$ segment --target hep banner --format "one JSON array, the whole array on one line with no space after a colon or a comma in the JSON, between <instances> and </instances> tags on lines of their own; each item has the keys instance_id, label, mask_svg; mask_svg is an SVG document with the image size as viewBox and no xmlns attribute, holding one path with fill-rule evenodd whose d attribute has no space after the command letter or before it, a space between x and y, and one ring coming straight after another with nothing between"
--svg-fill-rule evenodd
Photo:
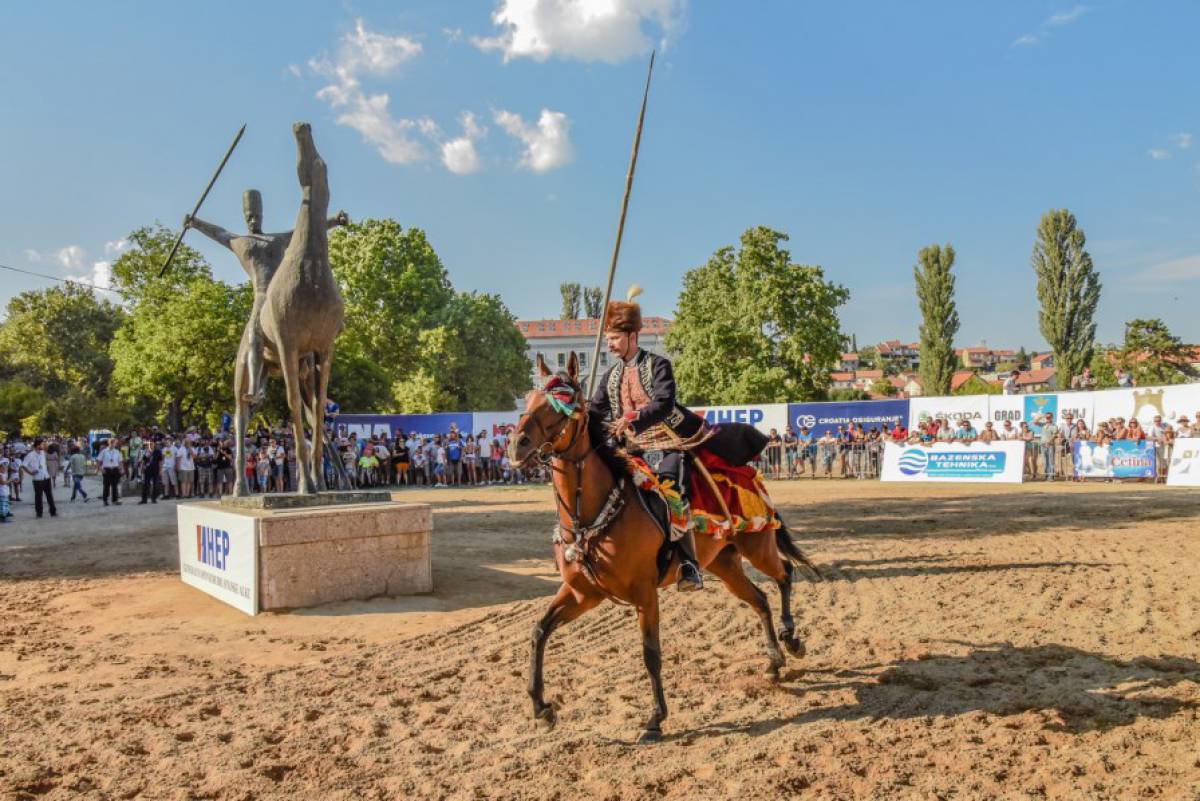
<instances>
[{"instance_id":1,"label":"hep banner","mask_svg":"<svg viewBox=\"0 0 1200 801\"><path fill-rule=\"evenodd\" d=\"M899 444L888 441L885 445L881 475L881 481L910 482L1018 483L1022 483L1024 443L1020 441L999 441L990 443L974 443L967 445L956 443L938 443L930 447Z\"/></svg>"},{"instance_id":2,"label":"hep banner","mask_svg":"<svg viewBox=\"0 0 1200 801\"><path fill-rule=\"evenodd\" d=\"M1088 441L1076 441L1073 445L1073 452L1076 478L1155 478L1157 474L1156 450L1153 442L1126 440L1115 440L1106 444Z\"/></svg>"},{"instance_id":3,"label":"hep banner","mask_svg":"<svg viewBox=\"0 0 1200 801\"><path fill-rule=\"evenodd\" d=\"M907 425L911 403L906 399L891 399L876 401L800 403L788 404L788 422L797 433L804 426L816 437L821 437L827 432L836 432L837 427L861 424L867 432L874 428L882 429L885 424L892 428L901 423Z\"/></svg>"},{"instance_id":4,"label":"hep banner","mask_svg":"<svg viewBox=\"0 0 1200 801\"><path fill-rule=\"evenodd\" d=\"M694 412L704 418L711 425L736 422L754 425L761 433L769 435L772 429L782 436L788 424L788 404L778 403L776 404L766 404L735 406L691 407Z\"/></svg>"}]
</instances>

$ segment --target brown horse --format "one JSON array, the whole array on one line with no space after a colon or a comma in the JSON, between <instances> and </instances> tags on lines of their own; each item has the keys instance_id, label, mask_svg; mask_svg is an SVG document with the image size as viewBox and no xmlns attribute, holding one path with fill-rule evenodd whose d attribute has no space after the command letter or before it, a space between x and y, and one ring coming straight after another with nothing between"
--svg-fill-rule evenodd
<instances>
[{"instance_id":1,"label":"brown horse","mask_svg":"<svg viewBox=\"0 0 1200 801\"><path fill-rule=\"evenodd\" d=\"M661 678L658 589L677 581L680 561L673 555L663 576L656 559L665 538L660 528L634 495L639 492L594 444L578 377L578 361L572 353L565 372L552 374L539 354L538 369L544 379L554 375L569 387L577 401L570 414L562 413L542 391L534 390L509 444L509 457L518 466L536 457L550 457L558 512L558 534L555 538L555 557L562 583L547 611L533 629L529 692L537 720L552 728L556 721L555 709L543 698L543 660L546 643L554 630L607 600L629 604L637 610L642 637L644 662L651 679L654 701L653 712L641 732L639 742L658 741L667 710ZM698 563L719 578L731 593L750 605L759 615L765 637L769 673L776 677L785 663L779 640L796 656L804 653L803 643L796 636L790 606L794 561L812 566L792 541L785 528L737 535L731 540L696 536ZM744 574L741 561L743 557L778 584L782 602L780 639L776 637L767 596Z\"/></svg>"}]
</instances>

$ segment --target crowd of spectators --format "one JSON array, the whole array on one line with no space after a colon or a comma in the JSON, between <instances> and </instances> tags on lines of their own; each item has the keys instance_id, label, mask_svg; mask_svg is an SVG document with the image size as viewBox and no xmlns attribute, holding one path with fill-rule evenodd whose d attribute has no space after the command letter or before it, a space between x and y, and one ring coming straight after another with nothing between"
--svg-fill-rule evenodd
<instances>
[{"instance_id":1,"label":"crowd of spectators","mask_svg":"<svg viewBox=\"0 0 1200 801\"><path fill-rule=\"evenodd\" d=\"M1170 423L1157 414L1150 425L1142 426L1137 419L1116 417L1090 425L1069 411L1058 417L1048 412L1030 421L985 421L980 429L969 419L955 421L931 418L910 430L902 424L866 427L862 424L844 424L819 436L802 426L798 432L789 426L782 435L772 428L766 448L755 465L770 479L825 478L879 478L884 444L889 441L907 445L930 446L936 443L970 443L1019 440L1025 442L1024 473L1028 480L1070 480L1074 478L1074 444L1078 439L1106 445L1118 439L1154 443L1159 477L1164 480L1176 438L1200 437L1200 411L1191 420L1185 415Z\"/></svg>"},{"instance_id":2,"label":"crowd of spectators","mask_svg":"<svg viewBox=\"0 0 1200 801\"><path fill-rule=\"evenodd\" d=\"M97 439L51 436L11 440L0 447L0 523L12 519L12 504L33 501L36 517L58 515L54 487L70 488L69 503L95 500L83 483L87 475L101 477L103 506L122 505L122 498L137 497L139 504L156 504L161 500L213 499L234 492L235 468L234 438L228 431L216 432L195 428L175 434L153 426L132 431L125 436ZM548 481L544 466L534 464L518 471L507 458L507 434L463 434L452 426L449 432L431 435L406 434L368 436L331 434L331 449L322 461L331 486L340 478L330 459L337 457L352 488L476 486ZM279 425L273 429L261 427L247 436L245 479L252 493L295 491L297 480L296 446L289 429Z\"/></svg>"}]
</instances>

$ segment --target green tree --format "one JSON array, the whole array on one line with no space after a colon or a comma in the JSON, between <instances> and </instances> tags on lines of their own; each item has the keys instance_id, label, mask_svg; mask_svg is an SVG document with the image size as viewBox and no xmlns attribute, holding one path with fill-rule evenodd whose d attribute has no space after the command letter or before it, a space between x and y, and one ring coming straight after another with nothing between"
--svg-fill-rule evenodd
<instances>
[{"instance_id":1,"label":"green tree","mask_svg":"<svg viewBox=\"0 0 1200 801\"><path fill-rule=\"evenodd\" d=\"M562 306L560 319L567 320L574 320L579 319L580 315L582 295L582 289L580 283L563 283L559 285L562 298Z\"/></svg>"},{"instance_id":2,"label":"green tree","mask_svg":"<svg viewBox=\"0 0 1200 801\"><path fill-rule=\"evenodd\" d=\"M22 431L22 420L39 412L47 403L47 398L43 391L18 379L0 381L0 440L15 435Z\"/></svg>"},{"instance_id":3,"label":"green tree","mask_svg":"<svg viewBox=\"0 0 1200 801\"><path fill-rule=\"evenodd\" d=\"M66 284L42 290L24 292L9 300L6 319L0 326L0 352L4 353L12 372L54 397L73 389L88 397L97 398L105 395L112 366L107 349L123 317L121 309L108 301L98 299L91 289L75 284Z\"/></svg>"},{"instance_id":4,"label":"green tree","mask_svg":"<svg viewBox=\"0 0 1200 801\"><path fill-rule=\"evenodd\" d=\"M211 268L200 253L185 243L180 246L167 272L160 277L160 272L177 237L177 232L158 224L139 228L128 235L130 246L112 265L112 286L125 297L128 302L135 304L150 291L180 290L196 277L211 277Z\"/></svg>"},{"instance_id":5,"label":"green tree","mask_svg":"<svg viewBox=\"0 0 1200 801\"><path fill-rule=\"evenodd\" d=\"M515 325L515 319L497 296L480 293L459 293L445 309L440 326L421 332L422 355L416 370L394 384L394 396L401 410L407 412L459 411L513 408L517 398L529 388L532 366L527 357L525 341Z\"/></svg>"},{"instance_id":6,"label":"green tree","mask_svg":"<svg viewBox=\"0 0 1200 801\"><path fill-rule=\"evenodd\" d=\"M875 380L871 387L871 392L877 395L881 395L889 397L896 396L900 390L885 378Z\"/></svg>"},{"instance_id":7,"label":"green tree","mask_svg":"<svg viewBox=\"0 0 1200 801\"><path fill-rule=\"evenodd\" d=\"M842 402L864 400L870 400L870 394L864 390L853 388L839 388L828 391L828 400Z\"/></svg>"},{"instance_id":8,"label":"green tree","mask_svg":"<svg viewBox=\"0 0 1200 801\"><path fill-rule=\"evenodd\" d=\"M1126 324L1124 345L1119 359L1139 386L1184 383L1197 377L1197 370L1191 366L1189 349L1185 347L1181 339L1173 335L1162 319L1135 319Z\"/></svg>"},{"instance_id":9,"label":"green tree","mask_svg":"<svg viewBox=\"0 0 1200 801\"><path fill-rule=\"evenodd\" d=\"M404 230L397 221L369 219L331 231L329 243L330 263L340 287L345 305L345 330L337 344L335 354L344 350L360 355L382 367L390 385L414 372L421 357L420 332L440 324L442 314L454 295L446 270L422 230L414 228Z\"/></svg>"},{"instance_id":10,"label":"green tree","mask_svg":"<svg viewBox=\"0 0 1200 801\"><path fill-rule=\"evenodd\" d=\"M1091 361L1095 340L1096 325L1094 317L1100 294L1101 286L1090 256L1085 248L1086 238L1075 217L1067 209L1053 209L1044 214L1039 224L1031 261L1037 280L1037 292L1040 304L1039 327L1054 355L1058 387L1069 387L1073 378Z\"/></svg>"},{"instance_id":11,"label":"green tree","mask_svg":"<svg viewBox=\"0 0 1200 801\"><path fill-rule=\"evenodd\" d=\"M1114 388L1118 386L1116 371L1117 363L1120 359L1119 349L1114 348L1097 348L1094 352L1090 365L1093 377L1096 382L1096 389Z\"/></svg>"},{"instance_id":12,"label":"green tree","mask_svg":"<svg viewBox=\"0 0 1200 801\"><path fill-rule=\"evenodd\" d=\"M600 319L603 315L603 289L600 287L588 287L583 289L583 299L584 317L591 319Z\"/></svg>"},{"instance_id":13,"label":"green tree","mask_svg":"<svg viewBox=\"0 0 1200 801\"><path fill-rule=\"evenodd\" d=\"M857 350L860 364L860 369L885 369L882 363L883 361L880 355L877 347L869 346Z\"/></svg>"},{"instance_id":14,"label":"green tree","mask_svg":"<svg viewBox=\"0 0 1200 801\"><path fill-rule=\"evenodd\" d=\"M920 250L919 255L920 265L914 267L918 301L923 321L920 327L920 373L926 393L930 395L945 395L949 393L952 378L958 364L953 344L960 323L954 298L955 278L951 271L955 258L955 250L948 244L942 247L935 244Z\"/></svg>"},{"instance_id":15,"label":"green tree","mask_svg":"<svg viewBox=\"0 0 1200 801\"><path fill-rule=\"evenodd\" d=\"M151 284L115 336L112 346L114 389L130 402L142 401L164 413L168 427L177 429L191 422L202 422L211 414L232 407L233 375L237 351L251 305L252 291L249 284L233 287L203 275L195 275L181 288Z\"/></svg>"},{"instance_id":16,"label":"green tree","mask_svg":"<svg viewBox=\"0 0 1200 801\"><path fill-rule=\"evenodd\" d=\"M830 383L830 373L847 344L836 310L849 299L848 289L825 280L822 268L793 263L789 252L779 246L788 236L763 226L744 231L739 248L725 247L715 252L706 264L686 273L674 326L667 338L667 346L675 355L675 372L681 397L685 402L710 404L819 399L825 397Z\"/></svg>"}]
</instances>

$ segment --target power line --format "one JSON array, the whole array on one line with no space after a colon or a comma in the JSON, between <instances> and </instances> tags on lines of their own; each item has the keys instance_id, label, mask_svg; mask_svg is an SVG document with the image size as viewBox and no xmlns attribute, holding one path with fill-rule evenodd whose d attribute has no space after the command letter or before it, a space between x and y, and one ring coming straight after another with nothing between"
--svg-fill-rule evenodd
<instances>
[{"instance_id":1,"label":"power line","mask_svg":"<svg viewBox=\"0 0 1200 801\"><path fill-rule=\"evenodd\" d=\"M69 284L74 284L94 290L103 291L125 296L125 294L119 290L100 286L93 283L76 279L65 278L14 267L0 263L0 268L14 272Z\"/></svg>"}]
</instances>

